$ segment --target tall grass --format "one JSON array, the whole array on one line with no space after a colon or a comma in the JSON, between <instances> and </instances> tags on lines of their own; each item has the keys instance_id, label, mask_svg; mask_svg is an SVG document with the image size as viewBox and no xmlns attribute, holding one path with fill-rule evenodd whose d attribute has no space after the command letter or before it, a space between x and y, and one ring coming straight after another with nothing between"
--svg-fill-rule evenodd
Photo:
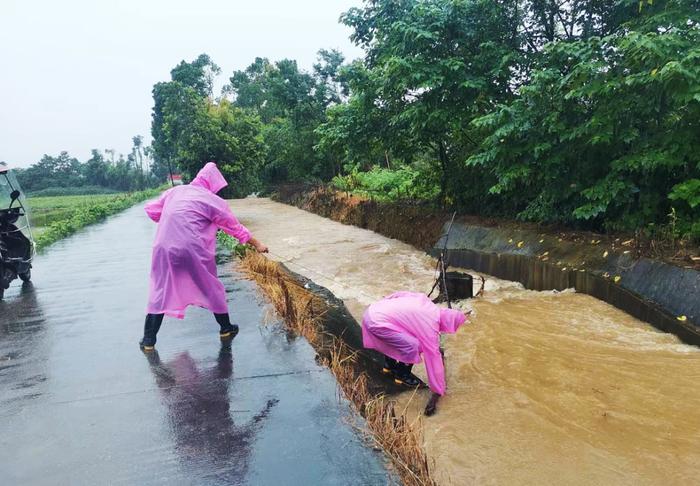
<instances>
[{"instance_id":1,"label":"tall grass","mask_svg":"<svg viewBox=\"0 0 700 486\"><path fill-rule=\"evenodd\" d=\"M423 447L422 424L420 419L411 422L405 412L398 412L390 399L382 394L371 392L367 375L357 363L357 354L339 339L322 330L323 319L328 307L324 300L297 282L279 263L271 261L262 255L254 252L248 252L242 261L242 268L247 275L257 282L289 329L307 339L324 359L326 364L334 374L342 392L364 418L371 438L376 445L384 451L391 461L404 484L410 486L436 486L436 482L431 476L431 468Z\"/></svg>"}]
</instances>

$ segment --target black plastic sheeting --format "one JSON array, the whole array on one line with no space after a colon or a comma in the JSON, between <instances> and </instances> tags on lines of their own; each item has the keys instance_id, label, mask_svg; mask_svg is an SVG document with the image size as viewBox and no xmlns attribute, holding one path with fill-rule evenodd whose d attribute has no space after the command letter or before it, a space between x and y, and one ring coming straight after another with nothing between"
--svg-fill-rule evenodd
<instances>
[{"instance_id":1,"label":"black plastic sheeting","mask_svg":"<svg viewBox=\"0 0 700 486\"><path fill-rule=\"evenodd\" d=\"M700 346L700 272L689 268L683 268L644 258L635 260L628 254L612 251L603 258L604 247L560 241L529 231L473 226L455 222L448 240L449 265L473 269L503 279L517 281L532 290L560 290L572 288L605 301L641 320L648 322L661 330L675 334L686 343ZM436 244L430 254L437 256L444 244L444 236ZM548 251L547 261L543 261L542 255Z\"/></svg>"}]
</instances>

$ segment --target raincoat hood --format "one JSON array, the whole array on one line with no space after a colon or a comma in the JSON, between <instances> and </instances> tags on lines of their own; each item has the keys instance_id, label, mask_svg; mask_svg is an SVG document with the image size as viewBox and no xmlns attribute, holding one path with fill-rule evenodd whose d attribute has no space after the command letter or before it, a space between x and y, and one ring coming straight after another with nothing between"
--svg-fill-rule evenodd
<instances>
[{"instance_id":1,"label":"raincoat hood","mask_svg":"<svg viewBox=\"0 0 700 486\"><path fill-rule=\"evenodd\" d=\"M228 185L227 181L225 179L214 162L208 162L199 172L190 185L202 187L210 191L215 194Z\"/></svg>"},{"instance_id":2,"label":"raincoat hood","mask_svg":"<svg viewBox=\"0 0 700 486\"><path fill-rule=\"evenodd\" d=\"M466 322L466 317L464 313L455 309L440 309L439 326L440 333L456 333L459 327Z\"/></svg>"}]
</instances>

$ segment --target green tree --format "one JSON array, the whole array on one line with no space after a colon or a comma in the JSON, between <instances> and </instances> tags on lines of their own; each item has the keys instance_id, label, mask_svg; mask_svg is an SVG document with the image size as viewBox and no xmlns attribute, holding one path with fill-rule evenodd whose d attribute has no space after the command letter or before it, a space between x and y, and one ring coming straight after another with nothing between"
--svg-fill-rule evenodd
<instances>
[{"instance_id":1,"label":"green tree","mask_svg":"<svg viewBox=\"0 0 700 486\"><path fill-rule=\"evenodd\" d=\"M108 187L108 171L109 165L100 151L96 149L92 149L90 158L84 164L82 170L85 180L88 185Z\"/></svg>"},{"instance_id":2,"label":"green tree","mask_svg":"<svg viewBox=\"0 0 700 486\"><path fill-rule=\"evenodd\" d=\"M210 58L207 54L201 54L193 61L189 63L183 60L176 67L171 70L171 80L194 89L196 93L202 97L211 97L213 94L213 85L215 77L220 73L220 69Z\"/></svg>"},{"instance_id":3,"label":"green tree","mask_svg":"<svg viewBox=\"0 0 700 486\"><path fill-rule=\"evenodd\" d=\"M477 146L470 121L497 103L513 97L513 75L519 71L521 41L518 31L520 18L517 9L507 9L508 2L448 0L405 1L377 0L362 9L352 9L342 16L343 22L354 29L353 39L366 50L364 66L368 72L362 76L363 82L352 84L354 97L360 98L354 107L369 109L367 120L379 118L389 129L383 132L382 143L386 150L408 163L419 154L427 154L440 175L440 203L465 203L464 198L470 194L479 200L479 174L471 174L459 169L459 165ZM470 193L465 187L474 188Z\"/></svg>"},{"instance_id":4,"label":"green tree","mask_svg":"<svg viewBox=\"0 0 700 486\"><path fill-rule=\"evenodd\" d=\"M250 115L224 99L217 103L209 97L213 80L210 75L218 70L205 54L192 63L182 63L172 71L172 81L159 83L153 88L154 102L152 129L153 142L152 147L155 167L177 168L191 179L206 162L215 160L230 182L229 195L244 196L259 189L259 175L264 153L264 145L261 138L259 121L255 115Z\"/></svg>"},{"instance_id":5,"label":"green tree","mask_svg":"<svg viewBox=\"0 0 700 486\"><path fill-rule=\"evenodd\" d=\"M224 194L234 197L243 197L261 188L259 178L261 167L264 161L265 147L262 139L260 123L256 116L248 114L241 109L233 106L226 99L217 104L208 102L196 113L188 131L178 139L176 163L191 179L207 161L215 161L230 184Z\"/></svg>"},{"instance_id":6,"label":"green tree","mask_svg":"<svg viewBox=\"0 0 700 486\"><path fill-rule=\"evenodd\" d=\"M155 165L163 169L167 168L167 173L171 175L176 167L178 155L178 144L181 137L185 137L190 130L197 113L205 109L206 103L205 98L199 95L195 89L175 81L158 83L154 86L153 91L154 104L152 118L153 156Z\"/></svg>"},{"instance_id":7,"label":"green tree","mask_svg":"<svg viewBox=\"0 0 700 486\"><path fill-rule=\"evenodd\" d=\"M178 167L190 176L207 160L217 160L241 185L236 189L241 195L264 182L309 179L331 180L342 186L385 192L387 197L419 197L471 211L597 228L630 229L664 222L671 213L674 228L685 235L699 233L700 168L698 160L700 0L365 0L364 4L343 14L340 21L353 29L352 40L365 51L363 59L347 64L337 51L321 50L311 72L305 72L291 59L274 62L258 56L248 68L233 73L223 93L232 101L212 101L213 78L220 70L205 54L172 70L171 81L154 85L153 136L153 168ZM138 149L130 157L140 167Z\"/></svg>"},{"instance_id":8,"label":"green tree","mask_svg":"<svg viewBox=\"0 0 700 486\"><path fill-rule=\"evenodd\" d=\"M233 73L226 93L233 94L233 102L236 106L257 113L264 125L263 134L268 150L264 170L265 179L271 181L289 178L302 179L312 176L328 179L333 176L337 168L327 153L315 150L320 136L314 131L325 119L325 111L328 106L340 102L341 87L337 77L338 69L344 58L336 51L321 50L319 54L319 61L314 68L314 74L303 72L298 67L296 61L284 59L273 64L268 59L258 58L247 68Z\"/></svg>"},{"instance_id":9,"label":"green tree","mask_svg":"<svg viewBox=\"0 0 700 486\"><path fill-rule=\"evenodd\" d=\"M40 161L23 171L20 176L20 183L25 190L30 191L40 190L50 187L66 187L79 186L83 184L80 163L76 158L70 156L67 152L63 151L57 156L44 155Z\"/></svg>"},{"instance_id":10,"label":"green tree","mask_svg":"<svg viewBox=\"0 0 700 486\"><path fill-rule=\"evenodd\" d=\"M670 210L669 196L674 186L691 177L698 177L700 117L700 37L697 2L657 1L644 7L636 16L609 35L549 44L528 83L522 87L517 98L474 122L487 134L480 151L469 159L469 164L492 172L498 179L489 192L512 202L520 217L537 221L582 222L589 226L632 229L665 219Z\"/></svg>"}]
</instances>

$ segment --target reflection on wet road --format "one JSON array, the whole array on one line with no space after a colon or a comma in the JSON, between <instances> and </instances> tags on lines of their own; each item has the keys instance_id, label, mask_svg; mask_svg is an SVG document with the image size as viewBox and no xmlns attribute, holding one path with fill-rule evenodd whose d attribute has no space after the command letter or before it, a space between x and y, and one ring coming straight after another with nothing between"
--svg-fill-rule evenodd
<instances>
[{"instance_id":1,"label":"reflection on wet road","mask_svg":"<svg viewBox=\"0 0 700 486\"><path fill-rule=\"evenodd\" d=\"M3 390L4 400L4 405L0 411L0 415L16 406L21 406L24 400L37 398L42 394L40 384L46 380L46 370L43 365L43 361L38 355L44 345L45 321L36 300L36 293L32 283L26 283L19 287L19 291L15 298L15 304L11 306L4 306L0 301L0 308L2 312L0 331L0 390Z\"/></svg>"},{"instance_id":2,"label":"reflection on wet road","mask_svg":"<svg viewBox=\"0 0 700 486\"><path fill-rule=\"evenodd\" d=\"M0 485L188 484L195 485L359 484L386 484L389 479L380 455L364 446L346 421L353 417L346 403L338 403L334 378L314 361L315 351L302 339L290 339L277 325L261 326L267 313L253 284L237 275L232 264L223 264L218 268L228 294L232 319L242 327L231 348L221 346L214 317L200 309L190 309L184 321L166 319L159 335L158 354L144 355L138 348L147 291L150 247L155 228L137 207L54 245L35 262L33 287L13 285L0 305Z\"/></svg>"},{"instance_id":3,"label":"reflection on wet road","mask_svg":"<svg viewBox=\"0 0 700 486\"><path fill-rule=\"evenodd\" d=\"M195 361L186 351L179 354L169 363L163 365L157 351L146 355L168 411L168 418L180 457L187 465L199 469L197 476L204 478L219 478L237 484L243 483L247 476L252 448L256 433L260 430L272 407L278 403L279 399L269 399L265 405L246 425L236 425L230 408L229 389L233 372L233 356L230 344L222 344L216 364L206 370L199 370Z\"/></svg>"}]
</instances>

